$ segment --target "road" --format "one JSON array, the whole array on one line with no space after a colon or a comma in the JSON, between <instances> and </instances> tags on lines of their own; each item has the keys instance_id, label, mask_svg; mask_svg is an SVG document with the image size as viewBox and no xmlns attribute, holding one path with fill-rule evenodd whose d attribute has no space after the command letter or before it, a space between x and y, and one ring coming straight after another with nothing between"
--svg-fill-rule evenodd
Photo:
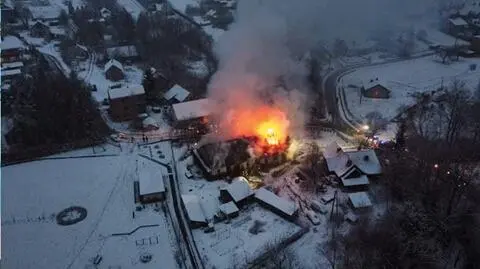
<instances>
[{"instance_id":1,"label":"road","mask_svg":"<svg viewBox=\"0 0 480 269\"><path fill-rule=\"evenodd\" d=\"M407 59L397 59L391 60L384 62L368 64L360 64L348 66L334 71L328 74L324 79L322 86L327 110L330 115L332 119L332 123L335 128L343 132L348 133L356 130L350 125L356 125L355 122L346 123L340 113L346 114L343 106L339 105L339 101L337 97L337 85L342 76L346 73L355 69L393 63L412 60L415 59L434 55L434 52L429 51L415 56L411 57Z\"/></svg>"}]
</instances>

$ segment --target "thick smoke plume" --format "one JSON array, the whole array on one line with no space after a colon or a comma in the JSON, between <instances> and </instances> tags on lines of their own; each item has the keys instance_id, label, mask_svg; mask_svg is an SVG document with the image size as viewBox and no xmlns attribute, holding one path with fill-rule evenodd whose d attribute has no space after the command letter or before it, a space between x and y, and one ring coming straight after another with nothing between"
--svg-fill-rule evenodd
<instances>
[{"instance_id":1,"label":"thick smoke plume","mask_svg":"<svg viewBox=\"0 0 480 269\"><path fill-rule=\"evenodd\" d=\"M331 43L336 37L347 40L367 38L373 32L387 25L393 27L411 19L413 15L418 15L425 10L431 12L430 6L433 0L426 0L422 3L416 0L322 0L239 0L236 14L235 21L216 43L214 49L219 62L219 68L210 81L208 94L215 104L215 113L221 125L220 131L227 136L246 135L254 132L254 126L270 116L267 108L275 108L272 117L284 118L277 114L278 110L285 114L286 121L282 128L288 130L289 134L296 131L301 131L309 105L308 88L306 81L308 70L304 57L308 51L318 48L319 44ZM239 117L240 114L248 117Z\"/></svg>"}]
</instances>

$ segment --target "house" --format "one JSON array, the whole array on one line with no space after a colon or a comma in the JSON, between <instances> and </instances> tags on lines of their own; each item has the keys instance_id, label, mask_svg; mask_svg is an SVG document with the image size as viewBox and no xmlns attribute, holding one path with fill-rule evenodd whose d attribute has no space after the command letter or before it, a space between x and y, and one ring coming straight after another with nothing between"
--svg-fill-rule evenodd
<instances>
[{"instance_id":1,"label":"house","mask_svg":"<svg viewBox=\"0 0 480 269\"><path fill-rule=\"evenodd\" d=\"M364 83L361 89L362 96L369 98L387 99L390 98L390 90L385 87L383 83L378 81L378 78L369 80L368 82Z\"/></svg>"},{"instance_id":2,"label":"house","mask_svg":"<svg viewBox=\"0 0 480 269\"><path fill-rule=\"evenodd\" d=\"M106 63L104 67L105 77L110 80L113 81L117 81L122 79L125 77L124 72L123 65L115 59L111 59Z\"/></svg>"},{"instance_id":3,"label":"house","mask_svg":"<svg viewBox=\"0 0 480 269\"><path fill-rule=\"evenodd\" d=\"M139 59L139 55L135 46L133 45L124 45L126 46L121 46L111 47L106 49L106 56L110 59L117 59L123 61L132 61L137 60Z\"/></svg>"},{"instance_id":4,"label":"house","mask_svg":"<svg viewBox=\"0 0 480 269\"><path fill-rule=\"evenodd\" d=\"M61 40L67 37L67 32L63 27L59 26L50 26L50 34L51 38L58 40Z\"/></svg>"},{"instance_id":5,"label":"house","mask_svg":"<svg viewBox=\"0 0 480 269\"><path fill-rule=\"evenodd\" d=\"M178 103L186 101L190 94L190 92L185 89L177 84L176 84L168 90L164 95L164 99L171 103Z\"/></svg>"},{"instance_id":6,"label":"house","mask_svg":"<svg viewBox=\"0 0 480 269\"><path fill-rule=\"evenodd\" d=\"M104 7L100 10L100 14L102 18L107 19L111 17L111 11L108 9Z\"/></svg>"},{"instance_id":7,"label":"house","mask_svg":"<svg viewBox=\"0 0 480 269\"><path fill-rule=\"evenodd\" d=\"M88 49L84 46L77 44L75 44L75 45L68 48L67 50L67 54L71 59L84 60L88 59L89 55Z\"/></svg>"},{"instance_id":8,"label":"house","mask_svg":"<svg viewBox=\"0 0 480 269\"><path fill-rule=\"evenodd\" d=\"M215 179L227 175L234 176L241 175L241 171L252 167L256 160L251 156L250 151L249 141L242 139L235 139L231 140L204 144L198 147L193 150L194 160L208 177L208 179Z\"/></svg>"},{"instance_id":9,"label":"house","mask_svg":"<svg viewBox=\"0 0 480 269\"><path fill-rule=\"evenodd\" d=\"M327 165L328 171L333 173L341 180L344 187L355 187L364 186L369 184L368 176L376 176L381 174L382 170L380 163L373 149L345 152L339 147L337 143L333 142L326 147L324 151L324 155Z\"/></svg>"},{"instance_id":10,"label":"house","mask_svg":"<svg viewBox=\"0 0 480 269\"><path fill-rule=\"evenodd\" d=\"M1 83L10 81L20 77L22 74L22 70L18 68L17 69L3 70L0 72L1 74L1 80L3 82Z\"/></svg>"},{"instance_id":11,"label":"house","mask_svg":"<svg viewBox=\"0 0 480 269\"><path fill-rule=\"evenodd\" d=\"M208 118L211 113L211 101L208 99L200 99L196 100L174 104L173 103L172 110L173 114L172 117L174 124L177 128L182 127L186 128L193 125L197 125L197 123L204 123L208 122Z\"/></svg>"},{"instance_id":12,"label":"house","mask_svg":"<svg viewBox=\"0 0 480 269\"><path fill-rule=\"evenodd\" d=\"M139 198L142 203L150 203L162 201L165 199L165 188L161 171L157 169L155 170L141 170L139 177Z\"/></svg>"},{"instance_id":13,"label":"house","mask_svg":"<svg viewBox=\"0 0 480 269\"><path fill-rule=\"evenodd\" d=\"M354 192L356 193L352 193L348 194L349 199L354 209L358 209L371 207L372 205L372 203L366 192Z\"/></svg>"},{"instance_id":14,"label":"house","mask_svg":"<svg viewBox=\"0 0 480 269\"><path fill-rule=\"evenodd\" d=\"M222 204L219 207L220 212L221 212L226 216L229 218L234 218L238 216L239 214L239 210L235 203L232 201L230 201L230 202Z\"/></svg>"},{"instance_id":15,"label":"house","mask_svg":"<svg viewBox=\"0 0 480 269\"><path fill-rule=\"evenodd\" d=\"M37 21L33 23L33 24L30 28L30 35L33 37L35 37L47 39L47 40L51 38L51 34L50 27L45 23L41 21Z\"/></svg>"},{"instance_id":16,"label":"house","mask_svg":"<svg viewBox=\"0 0 480 269\"><path fill-rule=\"evenodd\" d=\"M246 178L242 177L235 177L231 183L220 189L220 199L223 203L227 203L233 201L237 207L241 208L242 207L252 200L254 193L250 187Z\"/></svg>"},{"instance_id":17,"label":"house","mask_svg":"<svg viewBox=\"0 0 480 269\"><path fill-rule=\"evenodd\" d=\"M187 218L189 222L189 226L192 228L206 227L207 225L206 217L205 216L199 200L198 196L194 195L190 195L184 194L182 196L181 194L183 208Z\"/></svg>"},{"instance_id":18,"label":"house","mask_svg":"<svg viewBox=\"0 0 480 269\"><path fill-rule=\"evenodd\" d=\"M261 206L262 206L283 217L288 220L293 221L296 217L298 209L295 203L291 201L284 198L278 196L264 187L262 187L255 192L255 198Z\"/></svg>"},{"instance_id":19,"label":"house","mask_svg":"<svg viewBox=\"0 0 480 269\"><path fill-rule=\"evenodd\" d=\"M455 36L465 32L468 28L468 22L464 20L464 19L460 17L455 17L457 18L449 18L447 22L447 32L452 35Z\"/></svg>"},{"instance_id":20,"label":"house","mask_svg":"<svg viewBox=\"0 0 480 269\"><path fill-rule=\"evenodd\" d=\"M8 36L2 37L2 41L0 44L2 63L11 62L21 61L24 53L25 47L22 41L16 37L12 36Z\"/></svg>"},{"instance_id":21,"label":"house","mask_svg":"<svg viewBox=\"0 0 480 269\"><path fill-rule=\"evenodd\" d=\"M110 106L109 111L111 116L114 121L122 121L131 120L135 118L140 114L145 112L145 92L142 85L131 85L125 87L110 89L108 92L108 97L110 102Z\"/></svg>"},{"instance_id":22,"label":"house","mask_svg":"<svg viewBox=\"0 0 480 269\"><path fill-rule=\"evenodd\" d=\"M3 71L7 70L18 69L22 70L24 66L23 62L11 62L7 63L2 63L1 66L1 70Z\"/></svg>"}]
</instances>

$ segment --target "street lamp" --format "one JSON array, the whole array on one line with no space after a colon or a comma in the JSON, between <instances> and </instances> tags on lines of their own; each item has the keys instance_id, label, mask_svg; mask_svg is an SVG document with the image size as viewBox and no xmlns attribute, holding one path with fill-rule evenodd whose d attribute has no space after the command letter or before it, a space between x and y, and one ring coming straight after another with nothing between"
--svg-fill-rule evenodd
<instances>
[{"instance_id":1,"label":"street lamp","mask_svg":"<svg viewBox=\"0 0 480 269\"><path fill-rule=\"evenodd\" d=\"M368 131L370 127L367 125L363 125L362 128L364 131Z\"/></svg>"}]
</instances>

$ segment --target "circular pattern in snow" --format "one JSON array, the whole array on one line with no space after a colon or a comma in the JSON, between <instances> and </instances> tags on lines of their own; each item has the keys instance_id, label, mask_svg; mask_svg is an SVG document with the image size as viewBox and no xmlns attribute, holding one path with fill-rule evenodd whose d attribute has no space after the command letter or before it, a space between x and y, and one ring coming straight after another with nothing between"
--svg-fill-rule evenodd
<instances>
[{"instance_id":1,"label":"circular pattern in snow","mask_svg":"<svg viewBox=\"0 0 480 269\"><path fill-rule=\"evenodd\" d=\"M63 210L57 214L56 219L58 225L66 226L75 224L85 219L87 215L87 211L85 208L77 206L73 206Z\"/></svg>"}]
</instances>

